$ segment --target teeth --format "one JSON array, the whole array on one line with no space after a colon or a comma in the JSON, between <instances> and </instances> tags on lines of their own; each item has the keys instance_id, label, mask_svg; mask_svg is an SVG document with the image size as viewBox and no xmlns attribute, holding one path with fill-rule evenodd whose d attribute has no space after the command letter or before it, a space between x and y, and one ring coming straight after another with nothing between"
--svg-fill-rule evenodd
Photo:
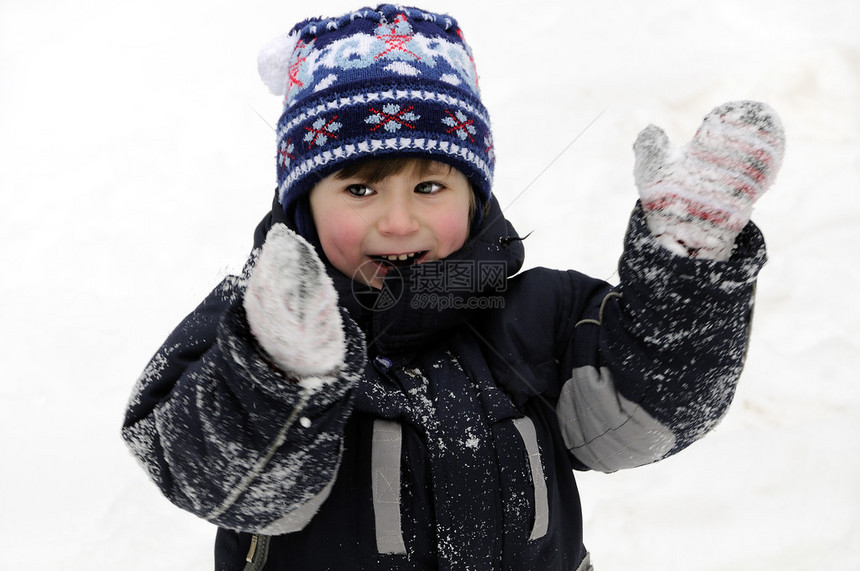
<instances>
[{"instance_id":1,"label":"teeth","mask_svg":"<svg viewBox=\"0 0 860 571\"><path fill-rule=\"evenodd\" d=\"M415 257L416 253L413 253L406 254L394 255L380 256L391 261L404 261L410 258Z\"/></svg>"}]
</instances>

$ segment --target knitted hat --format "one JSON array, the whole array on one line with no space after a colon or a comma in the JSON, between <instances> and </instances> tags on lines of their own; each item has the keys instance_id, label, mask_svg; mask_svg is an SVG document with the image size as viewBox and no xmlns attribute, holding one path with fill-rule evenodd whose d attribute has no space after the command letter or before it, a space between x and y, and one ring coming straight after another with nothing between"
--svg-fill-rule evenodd
<instances>
[{"instance_id":1,"label":"knitted hat","mask_svg":"<svg viewBox=\"0 0 860 571\"><path fill-rule=\"evenodd\" d=\"M477 73L471 53L454 18L403 6L381 5L376 8L366 8L331 19L311 19L297 24L289 34L273 41L261 51L257 64L262 79L273 93L285 96L285 107L277 128L277 172L279 199L287 214L296 217L295 208L320 179L356 161L385 157L423 157L443 162L460 170L471 182L480 205L489 199L492 184L494 153L488 113L480 101ZM309 213L298 213L299 223L308 218Z\"/></svg>"}]
</instances>

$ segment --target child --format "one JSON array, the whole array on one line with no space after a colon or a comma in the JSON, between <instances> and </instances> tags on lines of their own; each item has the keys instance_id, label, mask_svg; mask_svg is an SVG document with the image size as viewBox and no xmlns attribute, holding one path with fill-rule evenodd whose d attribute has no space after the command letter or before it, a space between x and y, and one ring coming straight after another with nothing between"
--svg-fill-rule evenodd
<instances>
[{"instance_id":1,"label":"child","mask_svg":"<svg viewBox=\"0 0 860 571\"><path fill-rule=\"evenodd\" d=\"M494 157L488 115L480 100L472 55L453 18L386 4L333 19L310 20L297 25L286 43L271 45L261 57L261 73L286 99L278 128L278 192L272 208L256 230L255 249L241 277L228 277L180 324L153 358L133 392L122 436L169 500L217 525L216 569L437 569L591 570L582 538L582 518L573 470L615 471L658 461L685 448L716 425L731 402L747 348L755 277L766 259L762 236L749 220L752 204L771 183L781 163L784 136L777 115L758 102L731 103L712 110L690 144L671 154L665 134L652 125L635 141L635 179L641 199L632 213L616 288L576 272L536 268L517 274L523 262L523 242L504 217L491 191Z\"/></svg>"}]
</instances>

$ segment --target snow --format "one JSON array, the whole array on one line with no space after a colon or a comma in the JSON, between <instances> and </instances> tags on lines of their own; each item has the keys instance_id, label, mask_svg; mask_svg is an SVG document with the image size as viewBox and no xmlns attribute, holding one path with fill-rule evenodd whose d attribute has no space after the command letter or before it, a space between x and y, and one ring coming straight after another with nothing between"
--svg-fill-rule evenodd
<instances>
[{"instance_id":1,"label":"snow","mask_svg":"<svg viewBox=\"0 0 860 571\"><path fill-rule=\"evenodd\" d=\"M634 199L632 141L649 122L662 126L676 146L687 141L710 108L733 99L763 99L780 112L789 140L783 171L753 214L768 240L771 259L761 275L748 365L729 416L712 434L682 454L652 466L611 475L581 475L586 540L598 570L860 570L860 393L855 368L860 362L860 304L844 300L860 287L856 248L860 236L860 4L853 0L781 0L550 2L427 0L425 7L457 16L475 53L485 102L493 116L497 161L496 193L518 230L527 234L527 264L569 267L612 280L626 221ZM316 0L311 14L298 2L213 3L155 0L147 3L4 0L0 7L0 300L0 443L4 459L0 475L0 569L211 569L214 528L167 503L126 451L119 435L123 411L136 378L172 327L229 271L239 271L251 245L253 227L270 204L275 182L274 132L281 102L257 78L256 52L270 39L309 15L335 15L358 6L344 1Z\"/></svg>"}]
</instances>

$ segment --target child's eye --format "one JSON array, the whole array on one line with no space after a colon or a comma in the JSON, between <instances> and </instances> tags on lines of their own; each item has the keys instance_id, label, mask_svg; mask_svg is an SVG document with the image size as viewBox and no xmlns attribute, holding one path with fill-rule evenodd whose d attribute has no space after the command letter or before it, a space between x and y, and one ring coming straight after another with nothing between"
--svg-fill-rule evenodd
<instances>
[{"instance_id":1,"label":"child's eye","mask_svg":"<svg viewBox=\"0 0 860 571\"><path fill-rule=\"evenodd\" d=\"M375 193L373 189L366 185L362 184L352 184L347 186L345 190L352 195L356 197L366 197L371 195Z\"/></svg>"},{"instance_id":2,"label":"child's eye","mask_svg":"<svg viewBox=\"0 0 860 571\"><path fill-rule=\"evenodd\" d=\"M433 194L443 189L445 187L440 183L430 181L426 181L418 184L415 188L415 192L421 194Z\"/></svg>"}]
</instances>

